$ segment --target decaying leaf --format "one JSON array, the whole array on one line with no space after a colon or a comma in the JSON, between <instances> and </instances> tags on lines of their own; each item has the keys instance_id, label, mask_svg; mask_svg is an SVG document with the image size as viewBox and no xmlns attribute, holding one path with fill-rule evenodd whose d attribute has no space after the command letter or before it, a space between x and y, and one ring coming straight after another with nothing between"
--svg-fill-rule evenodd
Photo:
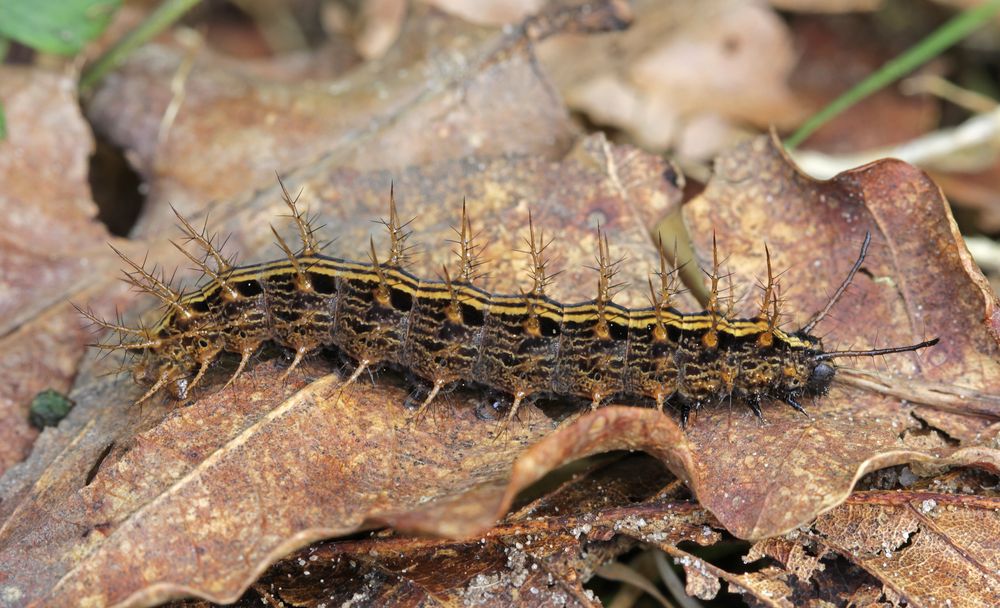
<instances>
[{"instance_id":1,"label":"decaying leaf","mask_svg":"<svg viewBox=\"0 0 1000 608\"><path fill-rule=\"evenodd\" d=\"M867 230L874 240L862 272L821 328L829 349L907 344L938 335L942 343L922 353L849 363L831 394L807 404L808 417L779 404L766 404L763 423L739 404L703 408L683 430L673 414L619 404L576 416L560 403L527 404L507 428L489 396L456 389L415 420L406 378L383 370L344 386L344 369L336 358L317 354L289 375L281 352L264 351L235 385L221 389L235 362L223 361L189 399L130 405L144 390L126 376L107 376L120 362L89 355L76 375L71 416L41 436L31 457L0 480L0 598L11 605L144 605L189 595L217 602L238 600L251 584L259 600L308 601L328 597L400 604L465 602L530 603L536 594L559 593L569 604L596 605L581 585L596 568L639 543L660 548L687 573L688 592L708 600L727 589L769 606L797 605L810 591L805 580L823 580L823 601L877 601L883 595L931 605L932 590L907 573L908 562L935 554L986 598L995 588L995 534L969 538L967 530L995 528L994 498L864 493L847 498L859 477L900 462L931 469L960 466L1000 472L996 439L1000 414L1000 318L995 297L968 257L937 188L918 170L887 160L817 183L798 172L771 138L757 138L722 156L704 193L682 209L702 262L716 239L737 288L734 306L753 306L752 286L764 273L765 241L782 276L782 317L795 328L822 307L850 267ZM232 237L226 249L246 262L279 258L268 223L287 233L274 169L324 228L330 254L361 260L370 234L384 247L375 218L384 214L391 185L419 244L413 271L432 279L439 274L464 199L485 245L489 288L510 293L526 283L522 248L529 210L537 229L555 237L553 270L563 270L551 294L568 302L593 298L596 226L610 234L613 253L627 255L619 278L629 286L615 301L644 307L644 281L658 263L650 226L680 204L679 178L669 163L599 136L579 137L532 55L531 44L546 32L612 29L622 22L612 3L550 12L506 33L469 27L419 8L390 54L337 81L307 88L222 70L214 58L149 46L98 91L89 110L98 126L127 149L152 189L136 240L122 246L169 268L186 262L166 240L170 201L193 220ZM148 306L116 286L113 255L90 253L97 235L81 230L88 255L75 251L72 282L43 279L32 303L74 299L108 315L119 305L134 319ZM723 529L741 538L766 540L752 554L773 560L756 570L734 575L679 542L716 543ZM523 505L523 493L567 462L614 450L645 451L667 468L639 455L579 476ZM20 323L47 340L61 334L45 306L20 308ZM25 338L9 326L4 345L26 353ZM685 293L677 306L695 311L695 297Z\"/></svg>"},{"instance_id":2,"label":"decaying leaf","mask_svg":"<svg viewBox=\"0 0 1000 608\"><path fill-rule=\"evenodd\" d=\"M501 445L493 441L495 424L478 419L473 408L456 408L453 416L430 416L416 425L403 405L407 390L386 386L342 387L343 377L315 365L292 375L284 386L248 378L228 393L221 393L169 413L147 430L131 436L97 436L112 417L131 421L138 417L124 406L105 409L76 439L92 462L58 460L50 470L82 465L83 478L57 492L33 496L29 511L17 512L8 522L4 568L9 589L23 589L24 600L62 606L78 599L100 605L131 601L151 602L190 592L222 602L233 599L270 562L294 548L320 538L342 535L403 512L491 483L520 450L552 427L541 415L513 430ZM74 393L85 408L113 395L113 383ZM454 533L448 520L424 524L439 533ZM494 515L464 509L466 518L489 521ZM30 567L25 570L7 559L19 555ZM305 379L324 375L303 389ZM256 373L268 376L269 363Z\"/></svg>"},{"instance_id":3,"label":"decaying leaf","mask_svg":"<svg viewBox=\"0 0 1000 608\"><path fill-rule=\"evenodd\" d=\"M37 449L32 458L44 463L45 485L32 478L12 479L3 506L9 514L1 539L0 568L11 573L7 584L30 600L57 605L69 597L84 597L97 604L155 601L190 593L216 601L234 600L274 559L320 538L345 534L382 522L400 529L461 537L488 529L507 506L506 485L514 458L553 429L557 422L535 408L526 408L509 436L497 436L498 425L489 403L476 407L474 398L460 393L444 400L417 423L404 405L409 389L381 376L373 386L365 377L341 394L336 362L317 360L280 382L284 363L268 360L229 390L205 393L181 408L170 400L129 407L142 390L128 378L100 376L117 363L106 358L84 368L72 396L78 406L60 428L71 449ZM597 222L656 260L644 227L679 196L663 175L670 167L649 155L609 145L600 137L586 140L561 163L514 158L492 161L451 161L417 171L359 173L348 169L319 175L314 168L287 176L286 186L303 189L302 200L324 201L310 208L328 224L340 226L342 239L366 241L379 209L384 209L389 181L396 178L395 191L433 202L462 191L491 251L505 251L491 263L497 288L524 276L523 255L511 253L522 238L530 199L540 227L558 227L576 246L563 248L560 260L574 281L564 287L564 297L582 299L590 292L593 272L582 267L593 257ZM267 222L280 214L276 186L249 203L233 202L212 209L221 230L235 229L232 246L274 258ZM424 213L412 224L418 234L440 243L451 236L452 211ZM163 243L150 243L151 253L171 264L181 255ZM448 251L439 251L416 264L418 270L430 275ZM626 273L636 282L649 268L639 267ZM529 468L519 475L526 480L537 472Z\"/></svg>"},{"instance_id":4,"label":"decaying leaf","mask_svg":"<svg viewBox=\"0 0 1000 608\"><path fill-rule=\"evenodd\" d=\"M88 337L81 329L77 313L64 300L66 291L81 287L81 281L90 271L89 253L107 242L108 234L93 218L96 214L87 182L87 158L94 145L76 104L73 79L36 69L0 66L0 97L3 101L8 134L0 143L0 213L6 225L0 240L0 352L0 373L7 380L0 389L0 473L26 456L37 433L28 425L28 407L34 395L45 389L68 390ZM49 128L48 124L59 124L59 129Z\"/></svg>"},{"instance_id":5,"label":"decaying leaf","mask_svg":"<svg viewBox=\"0 0 1000 608\"><path fill-rule=\"evenodd\" d=\"M746 560L752 561L767 557L781 566L767 574L782 589L779 597L790 599L811 589L810 579L830 578L825 569L845 560L863 569L875 584L865 583L874 590L876 599L881 593L912 606L994 606L1000 599L1000 581L997 576L998 534L1000 500L996 496L972 495L914 490L856 492L845 503L784 538L773 538L755 544ZM828 583L819 586L832 591L837 587ZM847 589L854 594L862 589Z\"/></svg>"},{"instance_id":6,"label":"decaying leaf","mask_svg":"<svg viewBox=\"0 0 1000 608\"><path fill-rule=\"evenodd\" d=\"M787 86L796 59L789 30L773 10L763 4L724 0L666 3L653 0L634 2L635 24L625 32L598 37L558 36L542 44L539 55L571 107L589 116L593 122L623 130L640 145L653 150L671 149L679 158L708 159L729 143L748 123L765 127L776 122L794 124L806 111Z\"/></svg>"},{"instance_id":7,"label":"decaying leaf","mask_svg":"<svg viewBox=\"0 0 1000 608\"><path fill-rule=\"evenodd\" d=\"M894 493L861 493L852 495L845 504L816 520L813 529L824 545L849 557L914 604L934 605L952 599L953 604L992 606L1000 599L1000 581L997 576L1000 552L1000 515L1000 499L995 497L961 496L927 493ZM925 576L913 576L915 569L921 570Z\"/></svg>"},{"instance_id":8,"label":"decaying leaf","mask_svg":"<svg viewBox=\"0 0 1000 608\"><path fill-rule=\"evenodd\" d=\"M129 152L150 185L148 207L137 228L139 235L155 235L174 223L166 201L188 216L212 201L243 195L251 188L272 187L275 170L283 175L295 167L353 167L363 170L403 167L443 160L511 154L530 154L553 159L562 156L572 145L576 130L556 93L537 68L531 49L532 40L559 31L599 31L623 27L625 21L616 2L596 2L567 7L558 4L526 26L503 31L473 25L417 6L404 27L402 38L387 55L332 81L287 83L254 77L204 50L195 55L160 46L144 47L98 90L88 112L98 127Z\"/></svg>"},{"instance_id":9,"label":"decaying leaf","mask_svg":"<svg viewBox=\"0 0 1000 608\"><path fill-rule=\"evenodd\" d=\"M653 459L637 455L624 458L620 455L578 473L553 490L514 511L481 537L462 542L379 533L362 540L333 541L316 545L277 563L243 599L265 592L296 606L325 600L334 603L356 597L375 605L420 605L425 602L445 604L600 606L598 600L582 585L601 564L635 546L638 540L653 538L665 543L686 541L706 545L719 539L709 515L683 496L683 487Z\"/></svg>"}]
</instances>

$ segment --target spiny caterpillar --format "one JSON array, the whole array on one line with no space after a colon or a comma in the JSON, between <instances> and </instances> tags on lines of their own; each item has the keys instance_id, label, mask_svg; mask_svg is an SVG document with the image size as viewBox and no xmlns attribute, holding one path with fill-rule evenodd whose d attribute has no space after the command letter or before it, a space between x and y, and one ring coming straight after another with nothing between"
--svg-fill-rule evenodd
<instances>
[{"instance_id":1,"label":"spiny caterpillar","mask_svg":"<svg viewBox=\"0 0 1000 608\"><path fill-rule=\"evenodd\" d=\"M426 408L443 389L461 383L480 385L512 397L506 420L509 424L523 400L544 396L586 399L594 409L608 400L651 400L661 412L665 402L679 407L684 425L691 410L728 400L744 404L761 417L760 402L779 399L803 413L802 398L826 395L836 371L833 359L915 351L938 343L935 339L908 346L868 350L825 352L812 331L840 298L863 263L871 237L867 235L859 258L828 304L798 331L786 332L779 327L779 296L767 247L767 278L756 317L740 319L720 307L718 255L715 251L707 310L683 314L670 304L677 291L661 250L658 287L649 278L650 307L630 309L614 303L616 262L611 261L607 237L598 229L597 298L587 302L565 305L545 295L550 280L543 252L548 245L529 219L527 246L533 287L518 294L493 294L473 285L480 274L479 247L464 205L456 240L459 263L454 279L445 266L441 280L422 280L406 271L408 226L400 222L392 192L386 226L391 241L388 256L381 262L371 240L367 263L324 256L312 226L282 183L282 193L302 244L295 252L272 226L284 259L240 267L224 257L205 230L198 231L178 213L182 232L205 253L201 258L174 243L209 279L193 293L181 294L161 275L117 252L130 269L123 272L128 283L161 299L165 310L156 326L133 328L83 312L98 326L118 333L118 341L97 346L137 353L142 357L133 370L136 380L152 384L138 403L166 388L177 398L184 398L203 378L208 368L224 351L239 354L240 360L226 387L242 374L253 355L268 341L295 352L287 374L312 352L334 347L357 363L349 384L367 368L392 366L425 384L426 396L417 412Z\"/></svg>"}]
</instances>

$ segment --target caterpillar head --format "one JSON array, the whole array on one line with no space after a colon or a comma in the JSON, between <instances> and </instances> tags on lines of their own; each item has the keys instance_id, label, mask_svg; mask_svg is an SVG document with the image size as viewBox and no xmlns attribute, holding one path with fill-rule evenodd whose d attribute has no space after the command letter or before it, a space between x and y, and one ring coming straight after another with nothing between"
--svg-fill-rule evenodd
<instances>
[{"instance_id":1,"label":"caterpillar head","mask_svg":"<svg viewBox=\"0 0 1000 608\"><path fill-rule=\"evenodd\" d=\"M822 395L827 393L834 377L836 373L836 369L834 365L826 361L819 361L813 360L813 366L806 383L806 390L809 394L818 395Z\"/></svg>"}]
</instances>

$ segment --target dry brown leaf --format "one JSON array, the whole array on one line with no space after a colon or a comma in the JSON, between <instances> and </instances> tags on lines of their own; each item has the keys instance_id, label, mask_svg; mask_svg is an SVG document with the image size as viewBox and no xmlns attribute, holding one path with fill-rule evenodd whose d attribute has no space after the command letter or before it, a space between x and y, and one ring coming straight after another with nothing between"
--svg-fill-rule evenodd
<instances>
[{"instance_id":1,"label":"dry brown leaf","mask_svg":"<svg viewBox=\"0 0 1000 608\"><path fill-rule=\"evenodd\" d=\"M846 362L860 371L849 378L845 372L830 395L807 407L811 419L805 420L787 408L773 408L765 414L767 425L759 425L740 411L715 410L703 412L686 435L700 456L695 470L713 482L694 486L698 497L734 535L755 539L787 531L843 501L853 484L865 472L914 459L944 457L951 462L997 467L998 451L971 446L988 446L996 435L1000 418L1000 317L995 296L968 255L937 187L922 172L897 161L883 161L848 172L826 182L816 182L797 171L773 139L764 137L737 148L717 161L715 174L702 196L683 209L700 251L710 251L714 234L738 285L747 285L764 271L763 241L769 245L776 268L784 269L785 319L789 327L801 327L813 312L822 308L851 265L867 230L874 238L865 266L830 317L817 328L829 349L912 343L938 335L942 344L920 355ZM953 439L968 447L955 451Z\"/></svg>"},{"instance_id":2,"label":"dry brown leaf","mask_svg":"<svg viewBox=\"0 0 1000 608\"><path fill-rule=\"evenodd\" d=\"M938 606L950 599L953 606L996 606L1000 600L1000 499L975 496L963 496L929 493L872 493L856 493L842 506L818 519L812 527L819 542L854 561L892 588L911 605Z\"/></svg>"},{"instance_id":3,"label":"dry brown leaf","mask_svg":"<svg viewBox=\"0 0 1000 608\"><path fill-rule=\"evenodd\" d=\"M148 207L137 229L138 235L155 235L174 224L166 201L189 216L209 203L273 185L273 175L304 165L352 166L362 170L403 167L442 160L510 154L530 154L558 159L572 146L576 131L560 99L537 67L531 51L532 41L556 31L597 31L623 27L616 3L590 2L577 6L558 5L532 21L532 26L504 31L472 25L425 8L413 7L400 40L383 59L367 63L337 80L287 83L252 76L204 50L193 55L154 44L139 50L119 71L107 78L90 103L89 114L99 130L128 151L141 174L149 181Z\"/></svg>"},{"instance_id":4,"label":"dry brown leaf","mask_svg":"<svg viewBox=\"0 0 1000 608\"><path fill-rule=\"evenodd\" d=\"M361 540L333 541L316 545L284 559L267 572L242 600L247 601L262 590L296 606L321 601L341 602L353 597L370 605L411 606L425 603L540 606L545 605L600 606L594 595L581 586L600 565L635 546L635 539L651 537L672 545L685 540L704 545L718 541L711 517L696 505L675 495L684 488L653 458L637 455L601 463L577 474L552 491L511 513L493 529L467 542L399 536L389 532Z\"/></svg>"},{"instance_id":5,"label":"dry brown leaf","mask_svg":"<svg viewBox=\"0 0 1000 608\"><path fill-rule=\"evenodd\" d=\"M838 555L863 569L885 588L882 592L901 599L909 606L950 606L988 607L1000 603L1000 580L997 576L1000 532L1000 499L994 497L935 492L891 491L856 492L843 504L787 537L769 539L754 546L746 560L770 557L783 567L770 573L773 579L788 580L783 596L790 597L794 587L803 586L811 592L810 578L829 576L823 571ZM816 581L822 589L831 589L831 585ZM782 573L794 573L797 579L788 579Z\"/></svg>"},{"instance_id":6,"label":"dry brown leaf","mask_svg":"<svg viewBox=\"0 0 1000 608\"><path fill-rule=\"evenodd\" d=\"M975 213L975 227L980 231L988 234L1000 232L1000 186L1000 162L978 173L955 173L933 172L933 178L957 205Z\"/></svg>"},{"instance_id":7,"label":"dry brown leaf","mask_svg":"<svg viewBox=\"0 0 1000 608\"><path fill-rule=\"evenodd\" d=\"M893 491L863 491L854 493L842 505L782 537L774 537L755 543L743 560L751 572L738 575L717 568L668 546L664 549L697 580L707 579L706 585L715 577L729 582L729 591L751 596L757 603L770 606L877 605L939 606L972 607L995 606L1000 599L1000 579L997 575L998 503L995 475L981 474L980 480L968 469L914 483L906 490L895 484ZM917 487L936 487L937 491L927 491Z\"/></svg>"},{"instance_id":8,"label":"dry brown leaf","mask_svg":"<svg viewBox=\"0 0 1000 608\"><path fill-rule=\"evenodd\" d=\"M7 138L0 141L0 213L4 227L0 240L0 353L0 375L7 379L0 391L0 473L26 456L37 433L28 424L27 408L33 396L48 387L62 392L68 389L87 340L77 314L64 300L65 290L80 286L80 280L90 272L87 253L98 247L104 247L109 235L93 218L97 212L87 183L88 157L93 148L93 140L76 104L74 79L37 69L0 66L0 98L3 102L8 131Z\"/></svg>"},{"instance_id":9,"label":"dry brown leaf","mask_svg":"<svg viewBox=\"0 0 1000 608\"><path fill-rule=\"evenodd\" d=\"M791 126L804 117L804 109L788 89L787 82L796 61L788 29L768 6L736 0L715 0L692 3L644 0L634 3L635 18L633 26L624 32L596 37L557 36L541 45L539 55L571 107L587 115L592 122L625 130L631 140L650 150L672 149L678 158L708 159L729 144L746 123L763 127L773 124Z\"/></svg>"},{"instance_id":10,"label":"dry brown leaf","mask_svg":"<svg viewBox=\"0 0 1000 608\"><path fill-rule=\"evenodd\" d=\"M460 538L488 529L507 508L506 485L514 458L553 429L556 422L537 409L527 407L509 437L496 439L497 419L479 419L496 411L462 393L443 400L415 427L404 404L409 390L382 376L374 387L364 380L339 393L341 378L333 361L315 361L279 383L284 362L266 361L228 391L203 393L180 409L170 400L129 408L142 389L126 377L99 377L114 361L92 361L80 373L73 396L78 406L50 442L35 450L23 477L9 476L1 508L6 520L0 532L0 569L9 574L5 584L26 603L60 604L80 596L95 604L147 603L188 594L218 601L233 601L272 561L312 541L380 524ZM336 248L366 241L393 179L402 213L423 209L414 224L418 237L437 244L449 238L463 192L475 222L498 255L492 265L494 287L510 290L523 274L523 256L510 257L524 235L529 206L539 227L558 232L571 246L563 247L559 262L568 269L561 296L575 300L589 297L594 272L582 268L593 257L597 222L645 258L656 261L645 226L679 200L668 165L655 158L595 137L585 140L560 163L533 158L451 161L422 169L368 172L312 167L287 176L286 186L303 190L301 201L342 236ZM234 230L232 247L258 253L247 258L275 256L267 224L282 212L276 186L247 202L228 202L213 207L220 231ZM169 266L182 260L172 246L150 242L151 257ZM435 248L414 267L430 277L448 252ZM637 264L622 275L635 283L645 280L649 267ZM451 209L416 202L454 199Z\"/></svg>"}]
</instances>

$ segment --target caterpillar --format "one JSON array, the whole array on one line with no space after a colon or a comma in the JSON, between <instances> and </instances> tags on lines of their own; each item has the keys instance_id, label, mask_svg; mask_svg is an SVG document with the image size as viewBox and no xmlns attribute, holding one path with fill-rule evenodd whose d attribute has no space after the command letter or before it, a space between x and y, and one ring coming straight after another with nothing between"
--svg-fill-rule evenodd
<instances>
[{"instance_id":1,"label":"caterpillar","mask_svg":"<svg viewBox=\"0 0 1000 608\"><path fill-rule=\"evenodd\" d=\"M381 220L391 237L388 255L381 261L371 240L366 262L324 256L315 227L281 183L282 196L299 235L300 247L296 251L271 227L284 258L240 267L222 254L213 237L177 214L184 237L204 253L198 257L176 242L172 243L203 272L207 281L187 295L172 287L162 272L151 271L115 249L126 265L123 276L133 287L158 297L164 312L154 327L131 327L80 309L94 324L117 335L117 340L96 344L99 348L139 355L132 376L149 387L137 404L165 389L178 399L185 398L224 351L241 357L226 387L243 373L252 356L268 342L293 352L286 376L308 355L322 349L337 349L356 364L347 385L368 368L389 367L401 370L422 385L427 395L416 411L424 411L442 390L461 383L480 386L509 395L508 424L524 401L544 396L575 399L596 408L605 402L630 399L679 409L681 426L686 426L691 411L727 400L747 405L759 418L764 401L784 402L804 414L803 398L825 396L836 374L835 359L916 351L937 344L937 338L912 345L866 350L826 351L812 330L830 312L862 266L871 240L867 234L856 262L825 307L802 328L789 332L780 327L779 289L766 245L767 275L756 316L736 319L720 302L718 250L713 245L713 269L708 274L711 290L705 311L682 313L671 304L677 293L676 271L668 272L661 246L659 271L649 275L649 307L631 308L615 304L617 261L612 260L607 236L598 226L597 295L592 301L564 304L545 295L551 280L544 252L549 243L528 218L527 250L532 287L517 294L492 293L475 285L483 262L465 204L456 234L458 265L453 277L446 265L439 280L423 280L406 271L408 223L401 223L391 189L388 219Z\"/></svg>"}]
</instances>

